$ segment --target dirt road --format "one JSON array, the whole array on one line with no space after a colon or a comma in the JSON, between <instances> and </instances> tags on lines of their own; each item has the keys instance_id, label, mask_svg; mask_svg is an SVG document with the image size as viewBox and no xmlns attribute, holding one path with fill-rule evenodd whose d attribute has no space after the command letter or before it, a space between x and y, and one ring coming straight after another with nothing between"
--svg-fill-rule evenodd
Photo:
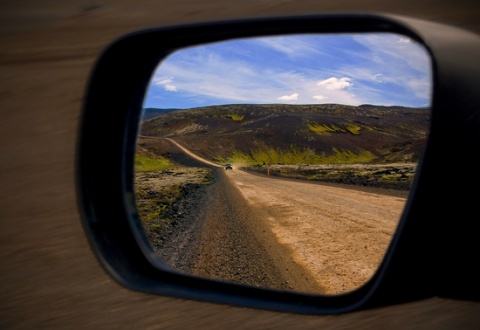
<instances>
[{"instance_id":1,"label":"dirt road","mask_svg":"<svg viewBox=\"0 0 480 330\"><path fill-rule=\"evenodd\" d=\"M226 175L240 192L255 213L257 218L262 219L271 230L278 243L288 250L293 260L304 268L323 290L328 295L352 290L364 283L372 276L382 259L397 225L406 200L405 197L376 192L330 186L305 182L299 182L262 177L241 171L227 171Z\"/></svg>"},{"instance_id":2,"label":"dirt road","mask_svg":"<svg viewBox=\"0 0 480 330\"><path fill-rule=\"evenodd\" d=\"M214 185L209 188L203 202L197 210L196 219L191 224L201 223L202 227L198 237L198 246L186 245L181 258L196 259L195 265L187 271L195 275L230 282L272 289L322 293L326 291L305 268L292 258L291 249L286 245L279 243L268 222L263 218L264 214L260 212L246 200L226 173L221 169L216 172L217 179ZM182 260L173 260L178 264ZM187 238L180 237L180 241Z\"/></svg>"},{"instance_id":3,"label":"dirt road","mask_svg":"<svg viewBox=\"0 0 480 330\"><path fill-rule=\"evenodd\" d=\"M199 276L271 288L331 294L336 294L353 290L363 284L374 274L388 247L406 201L406 192L349 186L331 185L273 178L235 169L231 171L218 168L215 183L196 210L195 216L199 244L181 244L188 248L179 255L185 260L196 260L190 271ZM198 161L203 159L187 149L169 140L183 151ZM191 231L182 240L191 239ZM174 263L182 262L177 258ZM205 160L206 165L213 164Z\"/></svg>"}]
</instances>

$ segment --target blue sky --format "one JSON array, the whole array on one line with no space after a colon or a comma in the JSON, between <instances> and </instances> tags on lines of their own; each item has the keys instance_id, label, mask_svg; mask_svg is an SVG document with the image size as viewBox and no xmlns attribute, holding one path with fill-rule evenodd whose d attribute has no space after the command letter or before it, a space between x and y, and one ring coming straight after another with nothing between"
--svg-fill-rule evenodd
<instances>
[{"instance_id":1,"label":"blue sky","mask_svg":"<svg viewBox=\"0 0 480 330\"><path fill-rule=\"evenodd\" d=\"M299 35L234 40L184 49L171 54L159 64L151 80L144 102L144 107L165 108L190 108L210 105L231 104L312 104L335 103L351 105L370 104L421 107L430 105L431 91L431 62L428 54L422 46L401 34L371 34Z\"/></svg>"}]
</instances>

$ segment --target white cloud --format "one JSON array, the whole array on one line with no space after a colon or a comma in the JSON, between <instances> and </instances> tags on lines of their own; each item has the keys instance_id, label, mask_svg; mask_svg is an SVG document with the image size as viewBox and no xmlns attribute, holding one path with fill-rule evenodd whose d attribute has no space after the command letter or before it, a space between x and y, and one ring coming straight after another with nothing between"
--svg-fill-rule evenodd
<instances>
[{"instance_id":1,"label":"white cloud","mask_svg":"<svg viewBox=\"0 0 480 330\"><path fill-rule=\"evenodd\" d=\"M240 54L235 48L229 46L225 52L218 52L212 47L206 46L174 54L160 66L152 83L165 98L183 97L180 102L200 103L206 100L216 100L220 103L268 103L283 102L291 104L328 103L340 103L353 105L386 102L395 89L401 88L404 95L406 88L412 90L411 95L422 96L429 95L430 90L428 71L428 58L420 47L415 48L415 42L397 35L386 38L379 35L361 37L358 42L363 49L342 49L342 43L335 43L335 52L327 47L315 48L316 44L288 38L266 39L256 39L257 47L239 47L244 57L234 56ZM321 56L325 53L336 59L331 64ZM271 50L275 50L278 54L273 56ZM263 52L268 50L268 57ZM262 47L258 47L258 43L262 43ZM290 65L293 61L296 65Z\"/></svg>"},{"instance_id":2,"label":"white cloud","mask_svg":"<svg viewBox=\"0 0 480 330\"><path fill-rule=\"evenodd\" d=\"M316 84L319 86L325 86L326 89L331 90L340 90L353 85L350 81L352 79L348 78L339 78L331 77L331 78L321 81Z\"/></svg>"},{"instance_id":3,"label":"white cloud","mask_svg":"<svg viewBox=\"0 0 480 330\"><path fill-rule=\"evenodd\" d=\"M165 90L170 91L177 91L177 90L176 86L169 84L167 84L164 86Z\"/></svg>"},{"instance_id":4,"label":"white cloud","mask_svg":"<svg viewBox=\"0 0 480 330\"><path fill-rule=\"evenodd\" d=\"M430 71L430 59L428 53L424 47L407 37L394 34L372 34L372 35L356 39L359 43L368 48L371 52L368 56L374 55L377 59L376 64L386 69L391 68L394 72L397 67L395 78L410 73L412 69L420 73L425 74Z\"/></svg>"},{"instance_id":5,"label":"white cloud","mask_svg":"<svg viewBox=\"0 0 480 330\"><path fill-rule=\"evenodd\" d=\"M278 100L284 101L288 101L297 100L299 95L298 93L294 93L290 95L285 95L278 98Z\"/></svg>"},{"instance_id":6,"label":"white cloud","mask_svg":"<svg viewBox=\"0 0 480 330\"><path fill-rule=\"evenodd\" d=\"M175 62L171 61L163 62L152 81L153 84L161 86L165 91L168 85L172 85L175 89L184 93L192 100L199 100L206 97L219 100L223 103L235 102L250 103L271 103L282 102L294 104L324 103L326 99L331 103L340 103L352 105L356 105L369 102L349 92L347 87L353 86L349 78L331 78L321 81L317 78L326 72L313 70L306 72L295 70L289 70L285 71L280 68L254 66L251 62L236 61L219 56L204 53L199 56L194 56L189 59ZM334 77L336 73L332 72L325 77ZM292 94L285 94L290 90Z\"/></svg>"},{"instance_id":7,"label":"white cloud","mask_svg":"<svg viewBox=\"0 0 480 330\"><path fill-rule=\"evenodd\" d=\"M407 84L417 97L421 98L428 99L431 97L431 91L430 80L424 77L423 78L417 79L412 79L407 82Z\"/></svg>"},{"instance_id":8,"label":"white cloud","mask_svg":"<svg viewBox=\"0 0 480 330\"><path fill-rule=\"evenodd\" d=\"M170 91L178 91L177 87L175 85L171 84L172 80L171 78L160 77L156 77L152 80L155 85L162 86L165 90Z\"/></svg>"}]
</instances>

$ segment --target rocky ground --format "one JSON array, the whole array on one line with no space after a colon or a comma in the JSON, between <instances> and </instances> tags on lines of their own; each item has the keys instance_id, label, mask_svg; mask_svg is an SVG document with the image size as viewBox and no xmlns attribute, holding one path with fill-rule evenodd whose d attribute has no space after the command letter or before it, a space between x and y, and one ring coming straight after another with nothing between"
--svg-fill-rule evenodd
<instances>
[{"instance_id":1,"label":"rocky ground","mask_svg":"<svg viewBox=\"0 0 480 330\"><path fill-rule=\"evenodd\" d=\"M195 219L197 210L205 203L206 189L213 181L213 174L211 169L199 167L189 167L177 166L177 167L159 172L137 173L135 179L137 206L144 229L151 246L162 258L168 265L178 270L189 272L192 267L194 256L187 254L181 254L182 246L187 244L192 248L188 249L193 251L198 244L199 234L202 230L202 224Z\"/></svg>"},{"instance_id":2,"label":"rocky ground","mask_svg":"<svg viewBox=\"0 0 480 330\"><path fill-rule=\"evenodd\" d=\"M239 213L232 210L230 203L223 203L215 196L228 194L223 186L215 185L213 180L216 175L211 169L196 167L177 167L165 171L150 173L140 173L136 174L137 198L137 205L150 245L165 263L167 267L192 275L254 286L282 289L291 289L285 279L278 275L275 267L262 246L242 221L236 221Z\"/></svg>"},{"instance_id":3,"label":"rocky ground","mask_svg":"<svg viewBox=\"0 0 480 330\"><path fill-rule=\"evenodd\" d=\"M258 222L250 221L254 216L248 213L246 206L240 206L235 210L230 210L228 204L220 201L218 196L227 194L216 190L224 189L215 185L218 178L218 172L211 168L178 166L165 171L136 174L136 185L137 205L143 225L151 246L167 266L179 271L203 277L227 280L231 282L280 289L296 289L321 292L321 288L316 287L314 282L303 275L298 264L270 255L263 246L276 239L269 232L268 228L258 228ZM311 173L324 173L327 182L347 182L347 176L351 176L349 183L355 182L362 189L388 187L397 189L383 189L387 193L405 196L408 191L407 179L395 185L388 182L386 178L412 178L415 168L407 164L400 165L373 165L369 168L349 165L333 168L325 165L320 168L309 166L294 166L279 165L271 166L266 173L266 167L257 167L255 173L261 175L275 175L280 178L312 180ZM292 286L278 268L288 269L289 276L294 272L301 281ZM237 216L243 217L245 221L236 221ZM313 180L322 180L320 175ZM231 200L242 199L237 196ZM238 171L239 167L234 167L234 171ZM243 170L252 171L251 167ZM224 171L221 167L218 171Z\"/></svg>"},{"instance_id":4,"label":"rocky ground","mask_svg":"<svg viewBox=\"0 0 480 330\"><path fill-rule=\"evenodd\" d=\"M345 184L366 187L382 188L405 191L409 189L414 177L417 167L416 163L393 163L391 164L339 164L311 165L307 164L289 165L277 164L273 165L251 166L248 167L240 166L241 169L265 175L288 178L312 181L334 183Z\"/></svg>"}]
</instances>

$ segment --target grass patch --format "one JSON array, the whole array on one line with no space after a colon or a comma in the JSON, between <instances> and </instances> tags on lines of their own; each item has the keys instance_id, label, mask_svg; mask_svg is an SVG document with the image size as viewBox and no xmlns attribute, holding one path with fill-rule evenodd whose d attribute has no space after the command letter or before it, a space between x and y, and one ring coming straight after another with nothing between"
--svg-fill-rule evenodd
<instances>
[{"instance_id":1,"label":"grass patch","mask_svg":"<svg viewBox=\"0 0 480 330\"><path fill-rule=\"evenodd\" d=\"M316 124L307 124L308 128L308 130L317 134L322 135L329 135L332 131L333 133L333 129L326 125Z\"/></svg>"},{"instance_id":2,"label":"grass patch","mask_svg":"<svg viewBox=\"0 0 480 330\"><path fill-rule=\"evenodd\" d=\"M283 150L271 148L263 148L247 153L237 150L233 151L230 157L221 160L235 164L241 164L241 166L247 166L283 163L288 165L301 164L341 164L370 163L378 157L368 151L362 150L355 152L348 150L332 148L332 154L316 154L315 151L309 148L302 148L291 145L289 150ZM220 157L215 158L220 160Z\"/></svg>"},{"instance_id":3,"label":"grass patch","mask_svg":"<svg viewBox=\"0 0 480 330\"><path fill-rule=\"evenodd\" d=\"M228 118L229 118L233 120L234 121L239 122L243 120L244 119L244 115L241 115L234 113L230 114L228 114L223 117Z\"/></svg>"},{"instance_id":4,"label":"grass patch","mask_svg":"<svg viewBox=\"0 0 480 330\"><path fill-rule=\"evenodd\" d=\"M335 125L330 125L314 123L315 124L307 124L308 128L308 130L315 133L319 135L329 135L332 133L346 133L348 132L355 135L359 135L362 128L361 126L350 123L345 124L343 128L339 126Z\"/></svg>"},{"instance_id":5,"label":"grass patch","mask_svg":"<svg viewBox=\"0 0 480 330\"><path fill-rule=\"evenodd\" d=\"M141 217L143 222L147 223L154 220L162 219L170 206L181 198L180 186L171 186L162 188L162 191L156 191L150 187L137 187L136 192L137 208Z\"/></svg>"},{"instance_id":6,"label":"grass patch","mask_svg":"<svg viewBox=\"0 0 480 330\"><path fill-rule=\"evenodd\" d=\"M378 157L368 151L363 150L357 153L353 152L349 150L333 148L333 154L327 157L326 156L327 163L332 164L343 164L366 163L370 163Z\"/></svg>"},{"instance_id":7,"label":"grass patch","mask_svg":"<svg viewBox=\"0 0 480 330\"><path fill-rule=\"evenodd\" d=\"M151 172L160 171L171 168L174 166L169 160L160 156L152 157L137 154L135 157L134 168L135 172Z\"/></svg>"},{"instance_id":8,"label":"grass patch","mask_svg":"<svg viewBox=\"0 0 480 330\"><path fill-rule=\"evenodd\" d=\"M362 128L363 127L353 124L347 124L346 126L346 130L355 135L359 135Z\"/></svg>"}]
</instances>

